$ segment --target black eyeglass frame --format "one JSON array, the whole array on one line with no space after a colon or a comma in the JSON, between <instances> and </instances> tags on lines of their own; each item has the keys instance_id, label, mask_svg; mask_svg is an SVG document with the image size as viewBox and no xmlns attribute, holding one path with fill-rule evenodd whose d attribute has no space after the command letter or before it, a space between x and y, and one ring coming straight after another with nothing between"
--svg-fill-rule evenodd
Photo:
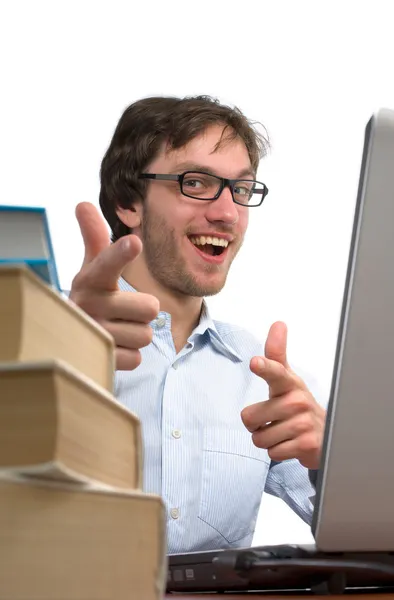
<instances>
[{"instance_id":1,"label":"black eyeglass frame","mask_svg":"<svg viewBox=\"0 0 394 600\"><path fill-rule=\"evenodd\" d=\"M179 181L181 192L184 196L203 201L208 201L217 200L225 187L229 187L232 195L233 202L241 206L251 208L261 206L269 191L267 187L264 183L255 180L247 179L229 179L217 176L207 172L201 171L186 171L181 174L164 174L144 173L139 176L139 179L145 179L169 181ZM210 198L200 198L184 192L183 185L183 181L187 174L196 174L207 175L215 178L220 181L220 186L216 195ZM235 184L240 182L253 182L263 186L263 189L254 189L253 193L261 194L261 199L259 203L250 205L237 201L234 196L234 190Z\"/></svg>"}]
</instances>

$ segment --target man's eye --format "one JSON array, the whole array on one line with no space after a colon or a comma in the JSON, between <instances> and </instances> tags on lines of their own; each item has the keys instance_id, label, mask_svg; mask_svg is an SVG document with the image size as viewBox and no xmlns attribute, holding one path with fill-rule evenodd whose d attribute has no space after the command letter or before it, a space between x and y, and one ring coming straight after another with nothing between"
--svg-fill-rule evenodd
<instances>
[{"instance_id":1,"label":"man's eye","mask_svg":"<svg viewBox=\"0 0 394 600\"><path fill-rule=\"evenodd\" d=\"M240 186L237 186L234 190L235 193L241 195L249 195L251 191L249 188Z\"/></svg>"},{"instance_id":2,"label":"man's eye","mask_svg":"<svg viewBox=\"0 0 394 600\"><path fill-rule=\"evenodd\" d=\"M184 185L186 185L193 188L198 188L204 185L203 184L200 180L195 179L184 180Z\"/></svg>"}]
</instances>

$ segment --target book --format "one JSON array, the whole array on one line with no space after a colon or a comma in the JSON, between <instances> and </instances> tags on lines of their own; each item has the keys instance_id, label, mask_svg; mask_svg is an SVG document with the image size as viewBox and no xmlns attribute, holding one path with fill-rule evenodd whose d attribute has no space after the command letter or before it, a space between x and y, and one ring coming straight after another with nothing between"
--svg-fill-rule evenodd
<instances>
[{"instance_id":1,"label":"book","mask_svg":"<svg viewBox=\"0 0 394 600\"><path fill-rule=\"evenodd\" d=\"M64 362L57 360L16 363L0 363L0 468L14 471L21 474L79 482L96 482L120 488L141 489L143 469L141 429L140 422L136 416L125 408L106 390Z\"/></svg>"},{"instance_id":2,"label":"book","mask_svg":"<svg viewBox=\"0 0 394 600\"><path fill-rule=\"evenodd\" d=\"M0 263L24 263L44 281L49 285L60 290L60 286L54 254L46 208L42 207L0 205Z\"/></svg>"},{"instance_id":3,"label":"book","mask_svg":"<svg viewBox=\"0 0 394 600\"><path fill-rule=\"evenodd\" d=\"M26 211L5 211L0 216L0 480L0 600L158 600L163 598L167 577L166 539L166 516L164 502L160 497L142 492L143 461L141 423L137 417L118 402L113 394L115 362L114 340L104 329L56 288L53 253L45 244L42 214Z\"/></svg>"},{"instance_id":4,"label":"book","mask_svg":"<svg viewBox=\"0 0 394 600\"><path fill-rule=\"evenodd\" d=\"M0 322L0 362L18 362L56 358L65 361L109 391L113 391L115 360L114 340L110 334L77 306L43 281L25 265L0 264L0 295L1 299Z\"/></svg>"},{"instance_id":5,"label":"book","mask_svg":"<svg viewBox=\"0 0 394 600\"><path fill-rule=\"evenodd\" d=\"M138 492L126 492L102 490L98 487L84 487L76 488L66 484L0 478L0 600L162 600L165 591L167 568L165 534L164 505L159 497Z\"/></svg>"}]
</instances>

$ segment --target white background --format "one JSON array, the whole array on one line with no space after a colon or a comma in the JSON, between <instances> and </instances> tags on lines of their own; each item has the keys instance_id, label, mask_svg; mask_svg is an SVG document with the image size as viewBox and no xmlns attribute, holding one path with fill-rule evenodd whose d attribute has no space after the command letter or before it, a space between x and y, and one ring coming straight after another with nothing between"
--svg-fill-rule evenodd
<instances>
[{"instance_id":1,"label":"white background","mask_svg":"<svg viewBox=\"0 0 394 600\"><path fill-rule=\"evenodd\" d=\"M263 339L274 319L285 320L289 327L289 361L310 372L319 382L324 399L328 397L365 126L372 112L382 106L394 108L394 68L393 3L389 1L249 1L235 3L228 0L164 1L20 1L0 1L0 166L0 203L47 206L62 287L67 289L82 260L82 244L74 213L75 205L82 200L98 203L100 161L123 109L131 102L148 95L173 95L210 94L238 107L267 128L273 146L270 156L262 162L259 176L271 189L264 206L253 211L247 240L229 278L227 288L210 303L214 316L247 326ZM262 506L254 543L312 541L309 529L278 500L265 497Z\"/></svg>"}]
</instances>

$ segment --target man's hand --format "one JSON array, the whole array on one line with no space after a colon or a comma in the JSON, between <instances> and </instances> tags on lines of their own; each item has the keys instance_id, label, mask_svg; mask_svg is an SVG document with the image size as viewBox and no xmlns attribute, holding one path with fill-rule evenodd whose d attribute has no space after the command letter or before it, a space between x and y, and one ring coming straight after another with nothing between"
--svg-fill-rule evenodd
<instances>
[{"instance_id":1,"label":"man's hand","mask_svg":"<svg viewBox=\"0 0 394 600\"><path fill-rule=\"evenodd\" d=\"M113 336L116 347L116 369L121 370L133 370L141 363L140 348L147 346L152 340L153 331L149 324L159 313L159 301L153 296L142 293L132 293L119 291L118 280L125 266L139 255L142 249L142 244L138 237L133 235L124 236L112 244L105 224L94 205L87 203L80 203L76 209L76 215L83 238L85 249L84 261L80 270L73 280L69 298L102 326Z\"/></svg>"},{"instance_id":2,"label":"man's hand","mask_svg":"<svg viewBox=\"0 0 394 600\"><path fill-rule=\"evenodd\" d=\"M271 459L277 461L296 458L306 467L310 469L319 469L325 423L325 411L315 400L303 381L292 371L288 364L286 355L287 339L287 329L284 323L278 322L270 328L265 347L265 357L253 357L250 364L252 372L264 379L269 387L269 399L265 401L248 406L242 411L241 416L243 423L252 434L253 443L258 447L267 449Z\"/></svg>"}]
</instances>

